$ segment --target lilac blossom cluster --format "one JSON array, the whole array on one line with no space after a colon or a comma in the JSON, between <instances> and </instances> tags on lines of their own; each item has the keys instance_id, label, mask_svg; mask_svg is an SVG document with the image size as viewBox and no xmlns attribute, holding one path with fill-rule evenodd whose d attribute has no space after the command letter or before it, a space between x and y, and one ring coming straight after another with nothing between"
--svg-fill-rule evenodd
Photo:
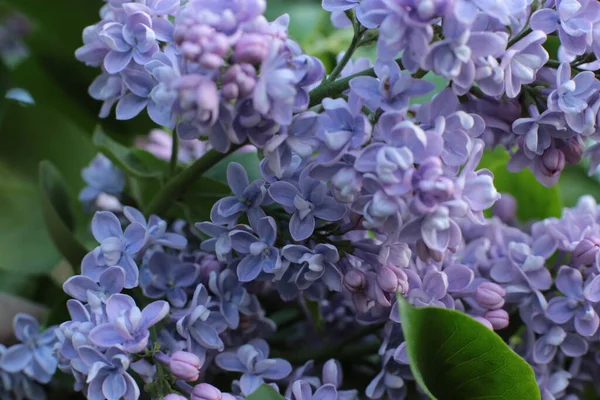
<instances>
[{"instance_id":1,"label":"lilac blossom cluster","mask_svg":"<svg viewBox=\"0 0 600 400\"><path fill-rule=\"evenodd\" d=\"M71 320L40 334L35 322L17 318L16 333L25 344L2 352L0 368L7 391L32 390L57 368L75 377L75 388L91 399L137 400L143 387L152 397L170 400L243 400L265 382L289 400L358 400L359 388L347 389L337 357L344 358L349 343L378 355L377 366L365 365L370 382L361 391L370 399L404 399L414 384L396 302L398 292L415 307L434 306L462 311L498 332L521 321L525 328L511 335L514 348L534 367L544 399L577 399L598 371L597 337L600 320L600 208L587 196L559 219L550 218L523 227L516 222L514 198L497 193L491 171L478 167L485 149L501 146L511 152L510 171L529 167L543 185L554 186L566 164L578 164L589 141L598 139L600 84L591 70L600 45L600 4L591 0L526 1L476 0L323 0L336 25L354 27L355 40L328 77L320 60L307 55L287 36L288 16L269 22L264 18L265 0L188 0L107 0L98 23L86 29L77 58L103 71L90 87L90 96L103 101L101 116L106 117L115 103L117 119L131 119L146 109L151 119L184 139L207 139L175 155L173 142L155 133L146 147L159 157L187 163L199 159L209 146L212 152L229 153L248 143L259 149L261 178L251 181L243 165L230 161L226 179L232 194L213 203L209 221L169 222L126 205L95 213L90 229L99 244L82 259L81 272L64 283ZM120 199L126 191L126 173L100 155L81 173L87 185L79 199L98 210L105 194ZM377 38L377 61L351 58L366 37ZM431 98L436 86L424 78L428 72L443 77L449 85ZM600 143L587 149L594 170L600 163ZM284 357L288 348L305 348L309 358ZM556 38L561 46L554 61L545 46ZM278 308L298 313L285 321ZM212 386L226 375L229 387ZM494 217L485 219L483 211L493 208Z\"/></svg>"}]
</instances>

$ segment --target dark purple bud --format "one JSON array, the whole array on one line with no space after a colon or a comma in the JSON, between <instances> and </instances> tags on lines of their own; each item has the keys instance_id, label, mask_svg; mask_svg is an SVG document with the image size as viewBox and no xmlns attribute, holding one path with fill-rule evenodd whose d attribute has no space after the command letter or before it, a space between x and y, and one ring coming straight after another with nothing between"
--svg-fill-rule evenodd
<instances>
[{"instance_id":1,"label":"dark purple bud","mask_svg":"<svg viewBox=\"0 0 600 400\"><path fill-rule=\"evenodd\" d=\"M564 154L566 163L571 164L576 164L580 162L583 154L583 150L581 145L576 137L569 139L559 142L558 147Z\"/></svg>"},{"instance_id":2,"label":"dark purple bud","mask_svg":"<svg viewBox=\"0 0 600 400\"><path fill-rule=\"evenodd\" d=\"M515 198L510 194L506 193L502 193L501 197L494 205L492 210L494 215L504 222L509 223L515 220L517 207L517 203Z\"/></svg>"},{"instance_id":3,"label":"dark purple bud","mask_svg":"<svg viewBox=\"0 0 600 400\"><path fill-rule=\"evenodd\" d=\"M361 271L357 269L352 269L346 273L344 277L343 283L345 288L349 290L350 292L354 293L363 291L366 286L366 282L367 282L365 274Z\"/></svg>"},{"instance_id":4,"label":"dark purple bud","mask_svg":"<svg viewBox=\"0 0 600 400\"><path fill-rule=\"evenodd\" d=\"M504 298L506 294L505 290L497 284L492 282L482 282L477 288L475 294L475 298L478 303L483 307L492 310L500 309L505 303Z\"/></svg>"},{"instance_id":5,"label":"dark purple bud","mask_svg":"<svg viewBox=\"0 0 600 400\"><path fill-rule=\"evenodd\" d=\"M197 380L199 377L199 372L201 365L200 359L194 354L183 351L178 351L173 354L169 362L169 368L174 376L179 379L192 382Z\"/></svg>"},{"instance_id":6,"label":"dark purple bud","mask_svg":"<svg viewBox=\"0 0 600 400\"><path fill-rule=\"evenodd\" d=\"M224 97L228 100L234 100L238 98L246 97L252 93L256 85L256 72L253 66L249 64L237 64L230 67L223 76L223 83L222 92Z\"/></svg>"},{"instance_id":7,"label":"dark purple bud","mask_svg":"<svg viewBox=\"0 0 600 400\"><path fill-rule=\"evenodd\" d=\"M405 272L398 268L390 264L381 268L377 276L377 283L380 288L385 292L394 293L398 291L405 295L408 290L408 278Z\"/></svg>"},{"instance_id":8,"label":"dark purple bud","mask_svg":"<svg viewBox=\"0 0 600 400\"><path fill-rule=\"evenodd\" d=\"M597 253L600 248L600 238L596 237L589 237L581 240L577 245L572 254L571 260L572 266L588 265L593 264Z\"/></svg>"},{"instance_id":9,"label":"dark purple bud","mask_svg":"<svg viewBox=\"0 0 600 400\"><path fill-rule=\"evenodd\" d=\"M541 171L543 175L550 177L554 176L558 174L564 169L565 165L565 156L563 152L555 148L548 148L541 157Z\"/></svg>"},{"instance_id":10,"label":"dark purple bud","mask_svg":"<svg viewBox=\"0 0 600 400\"><path fill-rule=\"evenodd\" d=\"M423 261L427 262L431 259L438 262L443 259L444 253L438 250L431 249L426 245L422 239L419 239L416 244L417 252L418 257Z\"/></svg>"},{"instance_id":11,"label":"dark purple bud","mask_svg":"<svg viewBox=\"0 0 600 400\"><path fill-rule=\"evenodd\" d=\"M494 330L498 330L506 328L509 324L509 316L506 311L502 309L494 310L486 313L485 317L491 324Z\"/></svg>"},{"instance_id":12,"label":"dark purple bud","mask_svg":"<svg viewBox=\"0 0 600 400\"><path fill-rule=\"evenodd\" d=\"M257 33L247 33L242 36L235 46L234 55L236 62L248 63L255 65L260 63L268 57L271 41L268 36Z\"/></svg>"},{"instance_id":13,"label":"dark purple bud","mask_svg":"<svg viewBox=\"0 0 600 400\"><path fill-rule=\"evenodd\" d=\"M209 384L205 383L200 383L193 388L191 395L190 400L222 400L223 395L220 390Z\"/></svg>"}]
</instances>

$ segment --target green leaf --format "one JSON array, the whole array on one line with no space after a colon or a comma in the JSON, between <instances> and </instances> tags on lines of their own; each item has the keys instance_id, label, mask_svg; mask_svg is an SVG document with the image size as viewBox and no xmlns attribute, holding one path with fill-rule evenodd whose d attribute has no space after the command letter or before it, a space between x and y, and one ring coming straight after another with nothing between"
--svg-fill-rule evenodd
<instances>
[{"instance_id":1,"label":"green leaf","mask_svg":"<svg viewBox=\"0 0 600 400\"><path fill-rule=\"evenodd\" d=\"M172 216L185 219L191 224L210 220L210 212L212 207L218 200L231 194L230 187L219 181L203 176L194 182L185 193L179 203L178 211L174 211Z\"/></svg>"},{"instance_id":2,"label":"green leaf","mask_svg":"<svg viewBox=\"0 0 600 400\"><path fill-rule=\"evenodd\" d=\"M158 158L152 154L144 150L137 148L129 148L115 141L105 134L99 126L95 132L93 138L94 145L114 163L122 169L129 175L140 178L160 178L165 176L168 172L168 163Z\"/></svg>"},{"instance_id":3,"label":"green leaf","mask_svg":"<svg viewBox=\"0 0 600 400\"><path fill-rule=\"evenodd\" d=\"M246 398L246 400L285 400L285 398L270 386L266 384L262 384L257 390Z\"/></svg>"},{"instance_id":4,"label":"green leaf","mask_svg":"<svg viewBox=\"0 0 600 400\"><path fill-rule=\"evenodd\" d=\"M560 41L558 37L554 35L549 35L546 40L543 44L543 46L548 53L551 60L558 60L558 50L560 45Z\"/></svg>"},{"instance_id":5,"label":"green leaf","mask_svg":"<svg viewBox=\"0 0 600 400\"><path fill-rule=\"evenodd\" d=\"M576 165L567 165L561 174L561 177L559 181L559 187L561 191L565 207L570 207L575 206L580 197L584 195L590 195L596 199L596 201L600 203L600 183L592 177L588 176L586 169L580 164Z\"/></svg>"},{"instance_id":6,"label":"green leaf","mask_svg":"<svg viewBox=\"0 0 600 400\"><path fill-rule=\"evenodd\" d=\"M249 177L250 183L254 180L262 178L260 171L258 154L254 151L244 151L239 151L228 156L219 162L205 173L205 176L222 182L227 182L226 173L228 165L232 162L236 162L244 166Z\"/></svg>"},{"instance_id":7,"label":"green leaf","mask_svg":"<svg viewBox=\"0 0 600 400\"><path fill-rule=\"evenodd\" d=\"M541 398L532 368L501 340L498 335L474 319L456 310L432 307L416 308L411 306L402 296L398 296L403 331L405 336L411 369L418 383L432 399L446 400L467 399L520 399L535 400Z\"/></svg>"},{"instance_id":8,"label":"green leaf","mask_svg":"<svg viewBox=\"0 0 600 400\"><path fill-rule=\"evenodd\" d=\"M40 165L40 184L42 207L45 222L49 233L54 243L61 253L73 268L78 268L83 258L87 253L86 249L76 238L74 234L75 228L75 220L72 212L71 201L65 181L59 171L50 162L44 161Z\"/></svg>"},{"instance_id":9,"label":"green leaf","mask_svg":"<svg viewBox=\"0 0 600 400\"><path fill-rule=\"evenodd\" d=\"M508 153L503 149L499 147L493 152L485 152L478 168L486 168L494 173L494 183L497 190L501 193L508 193L515 197L518 205L517 212L518 219L524 222L552 217L560 217L563 205L560 191L557 185L553 187L548 188L539 183L532 172L528 169L515 173L509 172L506 167L509 159Z\"/></svg>"}]
</instances>

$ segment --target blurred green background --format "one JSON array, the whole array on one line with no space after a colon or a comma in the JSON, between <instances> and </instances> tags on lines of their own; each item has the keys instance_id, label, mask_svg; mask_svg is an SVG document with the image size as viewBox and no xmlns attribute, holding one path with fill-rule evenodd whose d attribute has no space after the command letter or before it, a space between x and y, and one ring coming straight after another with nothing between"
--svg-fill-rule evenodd
<instances>
[{"instance_id":1,"label":"blurred green background","mask_svg":"<svg viewBox=\"0 0 600 400\"><path fill-rule=\"evenodd\" d=\"M14 68L0 67L0 94L11 88L25 88L33 97L35 104L24 104L1 97L0 106L0 291L16 293L46 304L61 290L57 284L69 270L45 229L38 180L38 167L41 160L49 160L61 171L70 190L78 221L77 233L85 232L88 220L75 200L78 192L84 186L79 173L96 153L91 137L97 124L112 138L124 144L130 144L136 136L146 134L154 126L144 114L132 121L120 122L111 117L105 120L96 118L101 104L88 96L87 88L100 71L85 66L74 58L74 52L82 43L81 35L84 27L99 21L98 13L103 2L99 0L55 0L48 4L47 0L0 0L0 15L6 15L13 10L19 10L33 22L33 30L26 40L31 55ZM600 189L597 182L586 176L581 167L572 167L564 173L559 189L546 189L537 184L528 171L521 174L509 174L504 170L505 154L486 155L485 164L496 173L499 189L513 193L519 198L519 215L523 220L560 214L562 204L569 206L583 193L590 193L600 199ZM351 29L334 30L329 21L329 15L321 9L320 0L268 0L268 18L273 19L285 12L291 15L290 35L298 41L308 53L320 57L330 70L337 53L344 50L351 39ZM361 55L375 56L374 45L360 50Z\"/></svg>"}]
</instances>

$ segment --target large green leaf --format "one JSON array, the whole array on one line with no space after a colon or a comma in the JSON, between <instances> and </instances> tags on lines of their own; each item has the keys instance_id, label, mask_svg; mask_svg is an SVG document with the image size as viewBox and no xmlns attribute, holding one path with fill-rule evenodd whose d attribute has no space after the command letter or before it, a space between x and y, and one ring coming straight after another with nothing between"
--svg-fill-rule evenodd
<instances>
[{"instance_id":1,"label":"large green leaf","mask_svg":"<svg viewBox=\"0 0 600 400\"><path fill-rule=\"evenodd\" d=\"M565 169L561 172L561 177L559 181L559 185L564 203L565 207L571 207L575 205L581 196L586 195L592 195L600 204L600 182L588 175L586 170L582 165L578 164L579 165L567 165Z\"/></svg>"},{"instance_id":2,"label":"large green leaf","mask_svg":"<svg viewBox=\"0 0 600 400\"><path fill-rule=\"evenodd\" d=\"M531 220L537 220L549 217L560 217L562 210L562 204L561 194L558 186L548 188L539 183L532 172L528 169L515 173L509 172L506 167L509 159L508 153L503 149L499 147L494 152L485 152L482 160L479 165L480 168L486 168L494 173L494 183L497 189L501 193L508 193L515 197L518 205L517 212L518 219L525 222Z\"/></svg>"},{"instance_id":3,"label":"large green leaf","mask_svg":"<svg viewBox=\"0 0 600 400\"><path fill-rule=\"evenodd\" d=\"M434 307L416 308L409 305L403 297L398 296L403 331L405 335L411 370L420 386L434 399L444 400L471 399L501 399L509 400L520 399L535 400L541 398L532 368L506 345L498 335L474 319L458 311Z\"/></svg>"},{"instance_id":4,"label":"large green leaf","mask_svg":"<svg viewBox=\"0 0 600 400\"><path fill-rule=\"evenodd\" d=\"M75 238L75 218L72 211L71 200L67 186L59 171L50 162L44 161L40 165L40 174L39 178L43 213L46 226L54 243L61 253L73 268L78 268L83 258L87 253L86 248Z\"/></svg>"},{"instance_id":5,"label":"large green leaf","mask_svg":"<svg viewBox=\"0 0 600 400\"><path fill-rule=\"evenodd\" d=\"M285 400L285 398L270 386L266 384L262 384L256 391L246 398L246 400Z\"/></svg>"}]
</instances>

